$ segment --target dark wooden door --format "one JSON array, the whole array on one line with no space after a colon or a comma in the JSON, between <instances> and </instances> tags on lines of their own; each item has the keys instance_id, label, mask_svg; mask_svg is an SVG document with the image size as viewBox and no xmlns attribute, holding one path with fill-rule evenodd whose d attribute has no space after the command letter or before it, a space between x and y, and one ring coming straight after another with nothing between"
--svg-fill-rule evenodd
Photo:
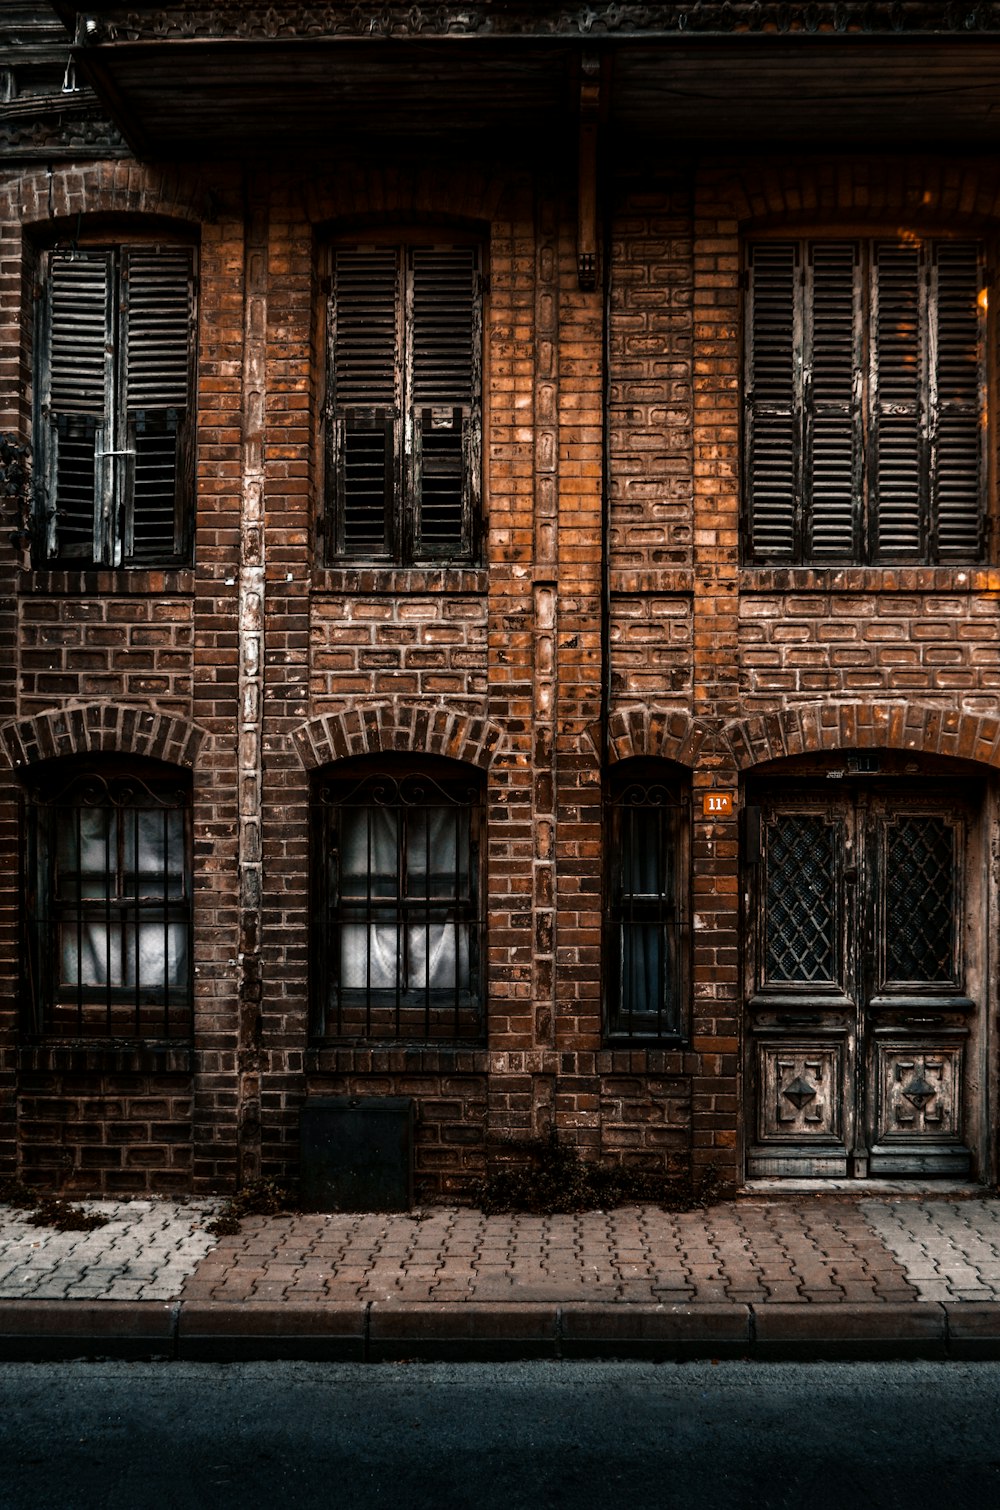
<instances>
[{"instance_id":1,"label":"dark wooden door","mask_svg":"<svg viewBox=\"0 0 1000 1510\"><path fill-rule=\"evenodd\" d=\"M748 1087L747 1174L751 1177L969 1176L978 1135L982 934L974 806L960 789L909 790L892 782L828 781L811 787L792 782L750 798L747 827L748 978L745 1081Z\"/></svg>"}]
</instances>

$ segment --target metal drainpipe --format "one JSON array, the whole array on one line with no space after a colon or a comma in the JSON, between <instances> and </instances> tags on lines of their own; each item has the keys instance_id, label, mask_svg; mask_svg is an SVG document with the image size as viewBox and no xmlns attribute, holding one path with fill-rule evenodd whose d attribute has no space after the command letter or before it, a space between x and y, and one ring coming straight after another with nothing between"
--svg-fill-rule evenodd
<instances>
[{"instance_id":1,"label":"metal drainpipe","mask_svg":"<svg viewBox=\"0 0 1000 1510\"><path fill-rule=\"evenodd\" d=\"M606 200L608 189L608 175L603 171L604 153L599 158L598 187L598 202L601 221L601 266L603 323L602 336L602 453L601 626L600 636L602 676L600 716L601 738L602 782L606 776L610 749L609 740L609 723L612 685L611 652L611 611L610 562L611 526L611 447L610 424L611 372L611 277L612 215Z\"/></svg>"}]
</instances>

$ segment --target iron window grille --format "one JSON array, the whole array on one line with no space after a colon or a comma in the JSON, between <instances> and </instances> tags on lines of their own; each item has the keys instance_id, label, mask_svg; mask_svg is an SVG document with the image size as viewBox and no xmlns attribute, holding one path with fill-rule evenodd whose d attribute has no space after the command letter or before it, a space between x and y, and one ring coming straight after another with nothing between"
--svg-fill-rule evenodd
<instances>
[{"instance_id":1,"label":"iron window grille","mask_svg":"<svg viewBox=\"0 0 1000 1510\"><path fill-rule=\"evenodd\" d=\"M687 977L688 923L686 900L688 800L679 783L645 774L632 778L617 774L608 799L608 852L609 880L607 1025L609 1037L633 1040L678 1038L685 1026L684 983Z\"/></svg>"},{"instance_id":2,"label":"iron window grille","mask_svg":"<svg viewBox=\"0 0 1000 1510\"><path fill-rule=\"evenodd\" d=\"M331 559L410 564L471 561L476 556L481 464L481 281L479 249L472 245L339 245L333 249L328 325L326 546Z\"/></svg>"},{"instance_id":3,"label":"iron window grille","mask_svg":"<svg viewBox=\"0 0 1000 1510\"><path fill-rule=\"evenodd\" d=\"M26 892L27 1027L32 1036L63 1039L181 1039L191 1033L191 940L190 799L188 785L179 777L90 769L56 776L29 793Z\"/></svg>"},{"instance_id":4,"label":"iron window grille","mask_svg":"<svg viewBox=\"0 0 1000 1510\"><path fill-rule=\"evenodd\" d=\"M193 470L193 373L195 304L193 250L183 246L136 245L99 248L54 249L43 254L37 349L35 560L39 563L138 567L183 564L190 552L190 494Z\"/></svg>"},{"instance_id":5,"label":"iron window grille","mask_svg":"<svg viewBox=\"0 0 1000 1510\"><path fill-rule=\"evenodd\" d=\"M975 563L985 549L986 277L983 248L975 241L909 239L895 240L772 240L751 244L748 254L745 342L744 453L747 559L756 564Z\"/></svg>"},{"instance_id":6,"label":"iron window grille","mask_svg":"<svg viewBox=\"0 0 1000 1510\"><path fill-rule=\"evenodd\" d=\"M434 770L381 770L325 777L315 788L315 864L318 930L313 1031L316 1039L416 1041L478 1041L482 1035L480 861L481 784L474 778L447 775Z\"/></svg>"}]
</instances>

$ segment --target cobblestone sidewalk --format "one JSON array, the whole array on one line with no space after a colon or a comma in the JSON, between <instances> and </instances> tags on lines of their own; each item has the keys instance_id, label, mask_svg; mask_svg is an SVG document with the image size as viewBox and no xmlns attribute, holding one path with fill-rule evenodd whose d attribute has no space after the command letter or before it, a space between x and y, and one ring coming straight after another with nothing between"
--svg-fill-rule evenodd
<instances>
[{"instance_id":1,"label":"cobblestone sidewalk","mask_svg":"<svg viewBox=\"0 0 1000 1510\"><path fill-rule=\"evenodd\" d=\"M217 1240L204 1230L219 1201L85 1202L110 1218L107 1225L85 1234L29 1226L22 1212L0 1207L0 1299L165 1300L314 1304L384 1302L631 1302L655 1305L805 1303L828 1305L1000 1300L1000 1200L825 1200L819 1196L780 1200L726 1202L701 1212L670 1214L649 1206L551 1217L493 1216L463 1209L435 1208L409 1215L305 1215L247 1219L238 1235Z\"/></svg>"},{"instance_id":2,"label":"cobblestone sidewalk","mask_svg":"<svg viewBox=\"0 0 1000 1510\"><path fill-rule=\"evenodd\" d=\"M98 1212L108 1218L106 1225L87 1232L67 1232L28 1224L25 1211L0 1206L0 1299L77 1300L171 1300L179 1296L185 1280L217 1242L204 1228L222 1203L218 1201L179 1202L168 1200L142 1200L128 1202L94 1201L82 1203L87 1211Z\"/></svg>"}]
</instances>

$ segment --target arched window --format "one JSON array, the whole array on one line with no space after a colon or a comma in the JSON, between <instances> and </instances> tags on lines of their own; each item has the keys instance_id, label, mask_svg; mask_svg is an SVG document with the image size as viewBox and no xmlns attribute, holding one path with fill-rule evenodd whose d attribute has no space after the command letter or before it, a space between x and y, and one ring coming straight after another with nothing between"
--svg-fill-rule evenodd
<instances>
[{"instance_id":1,"label":"arched window","mask_svg":"<svg viewBox=\"0 0 1000 1510\"><path fill-rule=\"evenodd\" d=\"M323 773L314 786L315 963L314 1036L319 1039L422 1041L477 1039L481 1033L481 850L482 777L478 771L457 762L386 755L375 760L345 761Z\"/></svg>"},{"instance_id":2,"label":"arched window","mask_svg":"<svg viewBox=\"0 0 1000 1510\"><path fill-rule=\"evenodd\" d=\"M111 760L60 763L31 782L27 803L26 970L27 1028L34 1037L173 1039L191 1034L191 932L190 783L185 773L150 761L130 764Z\"/></svg>"},{"instance_id":3,"label":"arched window","mask_svg":"<svg viewBox=\"0 0 1000 1510\"><path fill-rule=\"evenodd\" d=\"M607 1029L610 1039L661 1039L681 1036L685 1023L688 929L687 899L689 798L686 784L678 771L664 761L629 760L612 769L607 802L607 856L608 946L606 952L606 997Z\"/></svg>"}]
</instances>

